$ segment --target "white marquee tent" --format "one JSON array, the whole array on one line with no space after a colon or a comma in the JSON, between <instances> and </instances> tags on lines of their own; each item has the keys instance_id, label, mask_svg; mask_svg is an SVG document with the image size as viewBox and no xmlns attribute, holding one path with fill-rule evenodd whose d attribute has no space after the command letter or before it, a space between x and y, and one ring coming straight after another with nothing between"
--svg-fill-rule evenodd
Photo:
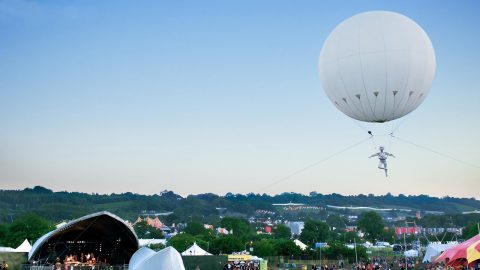
<instances>
[{"instance_id":1,"label":"white marquee tent","mask_svg":"<svg viewBox=\"0 0 480 270\"><path fill-rule=\"evenodd\" d=\"M202 256L213 255L208 252L204 250L196 244L196 242L194 242L194 244L182 253L183 256Z\"/></svg>"},{"instance_id":2,"label":"white marquee tent","mask_svg":"<svg viewBox=\"0 0 480 270\"><path fill-rule=\"evenodd\" d=\"M7 247L0 247L0 252L22 252L29 253L32 248L32 247L27 239L25 239L22 244L20 244L17 248Z\"/></svg>"},{"instance_id":3,"label":"white marquee tent","mask_svg":"<svg viewBox=\"0 0 480 270\"><path fill-rule=\"evenodd\" d=\"M407 257L418 257L419 255L419 254L418 250L410 249L412 250L408 250L404 252L404 256Z\"/></svg>"},{"instance_id":4,"label":"white marquee tent","mask_svg":"<svg viewBox=\"0 0 480 270\"><path fill-rule=\"evenodd\" d=\"M422 262L431 262L444 251L456 245L456 243L440 244L437 243L433 244L429 244L426 249L425 255Z\"/></svg>"},{"instance_id":5,"label":"white marquee tent","mask_svg":"<svg viewBox=\"0 0 480 270\"><path fill-rule=\"evenodd\" d=\"M32 248L32 247L28 240L26 239L25 239L22 244L18 246L15 250L15 252L24 252L29 253Z\"/></svg>"}]
</instances>

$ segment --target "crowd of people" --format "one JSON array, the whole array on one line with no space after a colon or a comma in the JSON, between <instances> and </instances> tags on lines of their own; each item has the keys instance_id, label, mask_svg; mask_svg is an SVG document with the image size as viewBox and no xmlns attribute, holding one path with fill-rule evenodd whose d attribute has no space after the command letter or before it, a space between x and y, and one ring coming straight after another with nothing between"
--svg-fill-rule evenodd
<instances>
[{"instance_id":1,"label":"crowd of people","mask_svg":"<svg viewBox=\"0 0 480 270\"><path fill-rule=\"evenodd\" d=\"M345 265L343 261L341 261L337 264L325 265L318 266L313 264L311 267L312 270L338 270L342 269L361 270L387 270L398 269L402 270L411 269L420 269L416 260L408 258L394 258L393 260L389 261L383 257L375 257L368 261L359 261L358 264L356 263L349 265Z\"/></svg>"},{"instance_id":2,"label":"crowd of people","mask_svg":"<svg viewBox=\"0 0 480 270\"><path fill-rule=\"evenodd\" d=\"M224 265L223 270L259 270L260 268L260 266L258 262L248 261L250 262L238 263L228 262L228 263Z\"/></svg>"},{"instance_id":3,"label":"crowd of people","mask_svg":"<svg viewBox=\"0 0 480 270\"><path fill-rule=\"evenodd\" d=\"M81 253L79 257L77 255L71 254L70 254L65 257L64 264L74 264L83 263L90 264L94 264L98 261L97 260L95 256L94 253L87 253L85 254Z\"/></svg>"},{"instance_id":4,"label":"crowd of people","mask_svg":"<svg viewBox=\"0 0 480 270\"><path fill-rule=\"evenodd\" d=\"M55 270L64 270L73 269L74 266L82 266L89 265L93 267L98 264L101 263L99 259L93 254L95 253L84 253L86 254L81 253L79 256L75 254L70 254L66 255L63 261L63 265L61 259L57 257L55 264Z\"/></svg>"}]
</instances>

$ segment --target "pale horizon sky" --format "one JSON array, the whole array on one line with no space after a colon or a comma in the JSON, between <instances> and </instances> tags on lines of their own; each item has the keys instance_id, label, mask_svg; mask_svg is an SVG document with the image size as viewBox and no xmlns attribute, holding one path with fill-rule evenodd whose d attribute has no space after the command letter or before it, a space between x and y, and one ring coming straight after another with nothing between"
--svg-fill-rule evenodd
<instances>
[{"instance_id":1,"label":"pale horizon sky","mask_svg":"<svg viewBox=\"0 0 480 270\"><path fill-rule=\"evenodd\" d=\"M275 194L286 192L354 195L359 193L446 196L480 198L478 186L480 181L480 83L478 79L480 72L480 2L476 1L281 1L198 1L177 2L157 1L48 1L0 0L0 189L20 189L39 185L58 191L75 191L104 194L126 192L153 194L166 189L182 195L205 193L262 193ZM324 41L336 25L355 14L373 10L386 10L401 13L417 22L429 35L436 53L436 73L430 93L418 109L395 123L376 125L356 122L337 110L324 93L318 74L318 57ZM377 160L367 158L381 145L398 158L389 158L389 178L377 168ZM398 125L394 138L378 136L370 140L364 129L372 129L375 134L386 134Z\"/></svg>"}]
</instances>

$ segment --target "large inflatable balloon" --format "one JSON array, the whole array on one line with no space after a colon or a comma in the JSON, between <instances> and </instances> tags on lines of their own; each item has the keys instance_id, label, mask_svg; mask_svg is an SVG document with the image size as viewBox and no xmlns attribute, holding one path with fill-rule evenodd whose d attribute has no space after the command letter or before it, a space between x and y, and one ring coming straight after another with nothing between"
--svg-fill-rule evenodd
<instances>
[{"instance_id":1,"label":"large inflatable balloon","mask_svg":"<svg viewBox=\"0 0 480 270\"><path fill-rule=\"evenodd\" d=\"M327 38L320 53L319 68L321 83L328 97L340 111L353 118L361 121L382 123L399 118L413 111L420 105L427 95L431 86L435 71L435 54L431 41L423 29L412 20L405 16L397 13L385 11L372 11L359 14L349 18L338 25Z\"/></svg>"}]
</instances>

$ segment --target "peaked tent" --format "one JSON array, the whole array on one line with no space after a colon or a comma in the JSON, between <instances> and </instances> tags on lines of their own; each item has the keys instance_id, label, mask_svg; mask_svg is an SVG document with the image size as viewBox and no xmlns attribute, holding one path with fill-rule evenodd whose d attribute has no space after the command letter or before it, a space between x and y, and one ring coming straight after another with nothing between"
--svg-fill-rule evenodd
<instances>
[{"instance_id":1,"label":"peaked tent","mask_svg":"<svg viewBox=\"0 0 480 270\"><path fill-rule=\"evenodd\" d=\"M18 246L15 250L15 252L24 252L29 253L32 248L32 247L28 240L26 239L25 239L22 244Z\"/></svg>"},{"instance_id":2,"label":"peaked tent","mask_svg":"<svg viewBox=\"0 0 480 270\"><path fill-rule=\"evenodd\" d=\"M204 250L195 243L197 242L194 242L194 244L186 250L183 253L182 251L182 256L204 256L213 255Z\"/></svg>"},{"instance_id":3,"label":"peaked tent","mask_svg":"<svg viewBox=\"0 0 480 270\"><path fill-rule=\"evenodd\" d=\"M297 239L294 240L295 246L296 244L299 248L300 247L301 250L305 250L309 247L308 246L299 240Z\"/></svg>"},{"instance_id":4,"label":"peaked tent","mask_svg":"<svg viewBox=\"0 0 480 270\"><path fill-rule=\"evenodd\" d=\"M469 264L471 264L477 261L480 263L480 240L478 240L468 247L467 248L467 260Z\"/></svg>"},{"instance_id":5,"label":"peaked tent","mask_svg":"<svg viewBox=\"0 0 480 270\"><path fill-rule=\"evenodd\" d=\"M424 263L429 262L433 262L433 260L443 252L448 249L456 245L457 244L451 243L449 244L429 244L426 248L425 256L424 257L422 261Z\"/></svg>"},{"instance_id":6,"label":"peaked tent","mask_svg":"<svg viewBox=\"0 0 480 270\"><path fill-rule=\"evenodd\" d=\"M438 262L444 261L449 263L447 264L455 264L455 261L458 260L461 262L462 260L466 261L467 259L467 249L473 244L478 241L480 241L480 234L479 234L461 243L450 248L440 255L435 261ZM462 264L464 263L459 263Z\"/></svg>"}]
</instances>

